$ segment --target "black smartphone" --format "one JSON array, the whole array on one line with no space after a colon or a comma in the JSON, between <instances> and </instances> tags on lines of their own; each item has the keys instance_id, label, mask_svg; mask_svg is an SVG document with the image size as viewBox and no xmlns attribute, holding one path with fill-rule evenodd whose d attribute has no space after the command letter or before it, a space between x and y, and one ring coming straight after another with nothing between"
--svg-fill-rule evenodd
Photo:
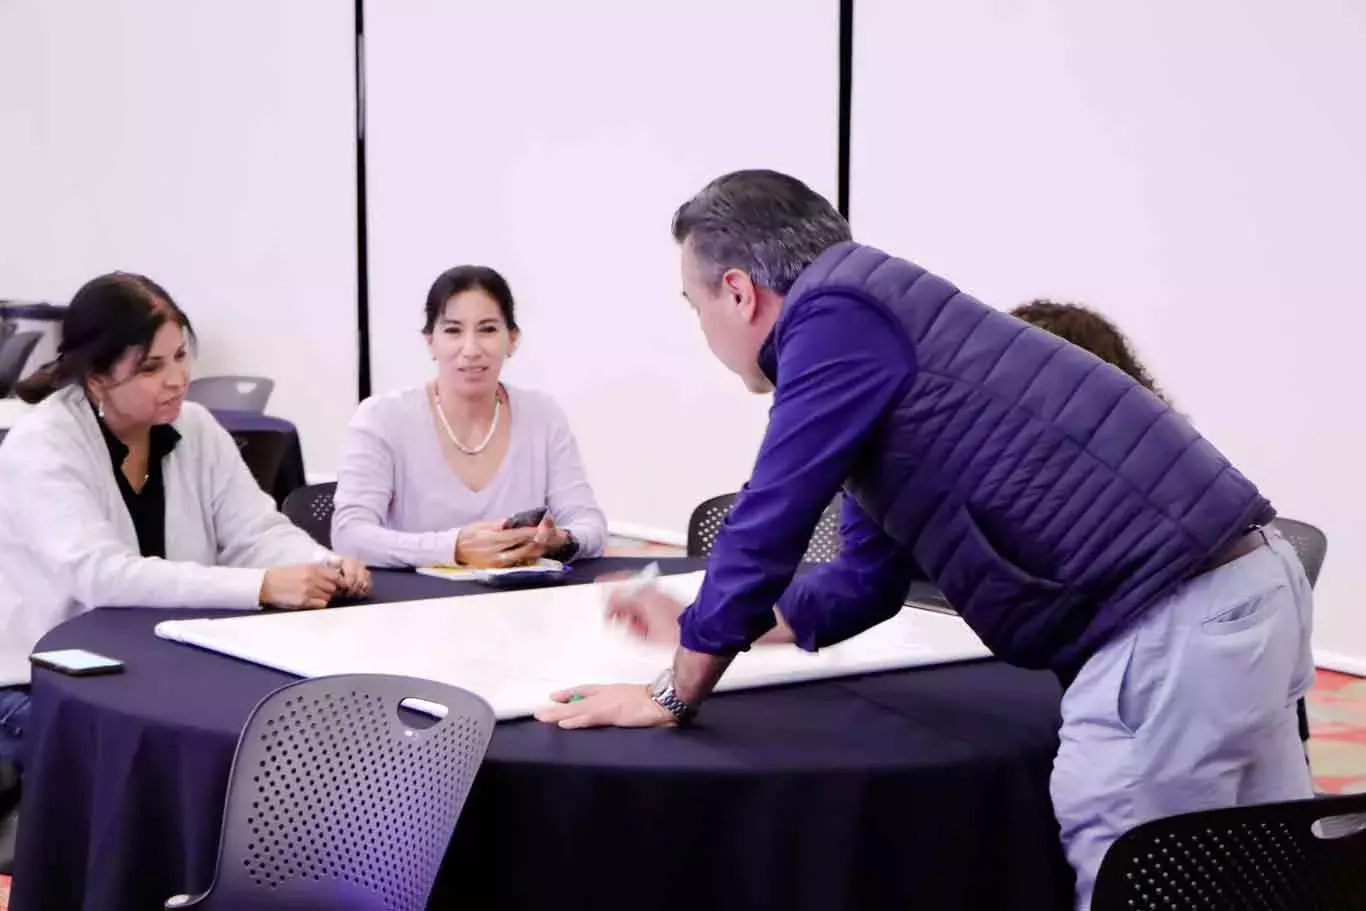
<instances>
[{"instance_id":1,"label":"black smartphone","mask_svg":"<svg viewBox=\"0 0 1366 911\"><path fill-rule=\"evenodd\" d=\"M517 513L506 520L503 527L505 530L532 527L539 525L549 510L545 505Z\"/></svg>"},{"instance_id":2,"label":"black smartphone","mask_svg":"<svg viewBox=\"0 0 1366 911\"><path fill-rule=\"evenodd\" d=\"M125 668L121 661L81 649L65 649L34 653L30 655L30 660L33 665L71 676L90 676L121 673Z\"/></svg>"}]
</instances>

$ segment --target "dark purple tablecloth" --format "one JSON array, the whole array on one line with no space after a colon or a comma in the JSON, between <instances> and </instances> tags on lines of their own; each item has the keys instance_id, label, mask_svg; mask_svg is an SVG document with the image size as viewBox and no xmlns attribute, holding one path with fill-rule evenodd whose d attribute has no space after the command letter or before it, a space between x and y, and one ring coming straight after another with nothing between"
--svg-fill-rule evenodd
<instances>
[{"instance_id":1,"label":"dark purple tablecloth","mask_svg":"<svg viewBox=\"0 0 1366 911\"><path fill-rule=\"evenodd\" d=\"M1061 909L1069 906L1070 881L1048 800L1047 780L1057 737L1059 690L1052 676L981 662L717 696L694 730L564 732L531 721L500 724L446 860L430 907L494 909L812 909ZM126 661L126 674L79 679L38 671L12 908L16 911L125 911L158 908L168 895L202 889L212 878L223 799L238 733L256 702L291 677L153 637L158 620L210 612L102 608L47 635L38 648L82 647ZM376 600L403 600L484 589L410 574L376 573ZM604 559L575 570L579 579L642 562ZM663 561L667 572L698 568L697 561Z\"/></svg>"}]
</instances>

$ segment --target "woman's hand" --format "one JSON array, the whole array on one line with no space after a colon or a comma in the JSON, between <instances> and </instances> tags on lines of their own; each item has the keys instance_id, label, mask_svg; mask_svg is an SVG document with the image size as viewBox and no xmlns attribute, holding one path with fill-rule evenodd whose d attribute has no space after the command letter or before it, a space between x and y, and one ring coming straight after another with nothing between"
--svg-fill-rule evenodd
<instances>
[{"instance_id":1,"label":"woman's hand","mask_svg":"<svg viewBox=\"0 0 1366 911\"><path fill-rule=\"evenodd\" d=\"M537 526L506 529L503 521L471 523L461 529L454 556L458 564L484 568L504 568L533 562L564 547L568 540L568 534L556 524L548 512Z\"/></svg>"},{"instance_id":2,"label":"woman's hand","mask_svg":"<svg viewBox=\"0 0 1366 911\"><path fill-rule=\"evenodd\" d=\"M537 558L543 551L538 550L536 537L541 531L541 526L504 530L502 521L472 523L462 528L458 536L453 557L456 563L479 568L505 568L518 565Z\"/></svg>"},{"instance_id":3,"label":"woman's hand","mask_svg":"<svg viewBox=\"0 0 1366 911\"><path fill-rule=\"evenodd\" d=\"M540 523L535 529L535 534L533 538L537 551L535 555L537 559L560 551L568 542L568 536L564 529L559 528L548 511Z\"/></svg>"},{"instance_id":4,"label":"woman's hand","mask_svg":"<svg viewBox=\"0 0 1366 911\"><path fill-rule=\"evenodd\" d=\"M351 557L344 557L339 560L340 577L339 588L342 593L353 596L365 596L370 593L372 578L369 569L358 559Z\"/></svg>"},{"instance_id":5,"label":"woman's hand","mask_svg":"<svg viewBox=\"0 0 1366 911\"><path fill-rule=\"evenodd\" d=\"M261 588L259 599L262 604L285 609L309 609L325 607L341 583L341 569L330 565L315 563L271 568L266 571Z\"/></svg>"}]
</instances>

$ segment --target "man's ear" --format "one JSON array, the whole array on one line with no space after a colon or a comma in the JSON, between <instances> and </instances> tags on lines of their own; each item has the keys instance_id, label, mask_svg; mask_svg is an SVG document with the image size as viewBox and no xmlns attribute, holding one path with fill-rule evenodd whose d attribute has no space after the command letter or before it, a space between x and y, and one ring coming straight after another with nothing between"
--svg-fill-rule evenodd
<instances>
[{"instance_id":1,"label":"man's ear","mask_svg":"<svg viewBox=\"0 0 1366 911\"><path fill-rule=\"evenodd\" d=\"M749 274L741 269L729 269L723 275L721 280L723 293L745 322L752 322L758 311L758 290Z\"/></svg>"}]
</instances>

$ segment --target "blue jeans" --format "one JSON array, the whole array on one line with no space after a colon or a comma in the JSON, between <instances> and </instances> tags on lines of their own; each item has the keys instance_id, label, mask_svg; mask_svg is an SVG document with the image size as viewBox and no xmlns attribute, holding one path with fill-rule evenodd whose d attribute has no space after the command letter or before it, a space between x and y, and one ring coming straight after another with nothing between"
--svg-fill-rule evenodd
<instances>
[{"instance_id":1,"label":"blue jeans","mask_svg":"<svg viewBox=\"0 0 1366 911\"><path fill-rule=\"evenodd\" d=\"M1052 797L1068 859L1077 874L1076 908L1088 909L1097 871L1108 847L1126 830L1154 818L1216 808L1308 798L1314 795L1297 722L1297 701L1311 688L1314 674L1310 645L1310 586L1292 546L1270 531L1268 544L1230 563L1185 582L1092 657L1066 691L1062 705L1061 744L1052 775Z\"/></svg>"},{"instance_id":2,"label":"blue jeans","mask_svg":"<svg viewBox=\"0 0 1366 911\"><path fill-rule=\"evenodd\" d=\"M23 766L23 751L25 731L28 725L30 710L30 697L27 687L0 688L0 759L7 761L20 768Z\"/></svg>"}]
</instances>

